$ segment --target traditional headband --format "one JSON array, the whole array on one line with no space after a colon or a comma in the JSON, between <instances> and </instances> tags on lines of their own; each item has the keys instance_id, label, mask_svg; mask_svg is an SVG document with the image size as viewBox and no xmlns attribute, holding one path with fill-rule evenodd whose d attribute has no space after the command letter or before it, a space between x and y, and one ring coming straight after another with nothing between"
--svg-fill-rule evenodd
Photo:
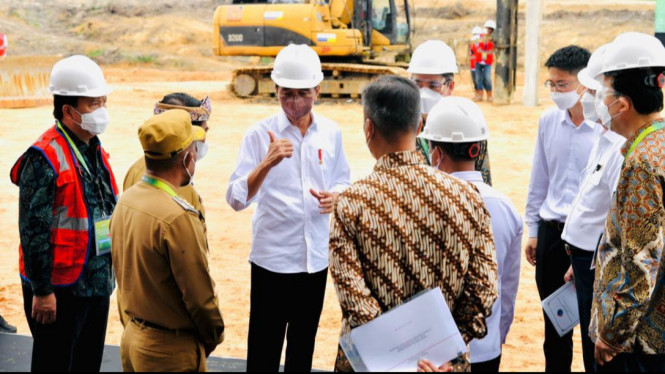
<instances>
[{"instance_id":1,"label":"traditional headband","mask_svg":"<svg viewBox=\"0 0 665 374\"><path fill-rule=\"evenodd\" d=\"M201 105L198 107L191 107L160 103L161 102L156 103L154 109L154 114L156 115L171 109L181 109L187 111L190 115L191 121L196 121L200 122L207 121L212 111L211 102L208 96L207 96L201 101Z\"/></svg>"}]
</instances>

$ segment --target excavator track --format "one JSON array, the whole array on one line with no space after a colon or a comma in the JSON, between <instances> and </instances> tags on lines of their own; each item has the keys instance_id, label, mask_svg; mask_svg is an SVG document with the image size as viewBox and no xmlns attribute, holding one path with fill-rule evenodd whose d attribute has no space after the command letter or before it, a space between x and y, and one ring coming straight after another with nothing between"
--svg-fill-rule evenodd
<instances>
[{"instance_id":1,"label":"excavator track","mask_svg":"<svg viewBox=\"0 0 665 374\"><path fill-rule=\"evenodd\" d=\"M378 77L384 75L392 75L409 76L403 68L395 66L373 65L346 63L322 63L322 70L324 74L324 80L321 84L321 96L337 98L343 97L358 98L366 86ZM233 78L230 86L233 93L238 97L245 98L256 96L274 96L274 84L270 78L272 66L240 68L233 71Z\"/></svg>"}]
</instances>

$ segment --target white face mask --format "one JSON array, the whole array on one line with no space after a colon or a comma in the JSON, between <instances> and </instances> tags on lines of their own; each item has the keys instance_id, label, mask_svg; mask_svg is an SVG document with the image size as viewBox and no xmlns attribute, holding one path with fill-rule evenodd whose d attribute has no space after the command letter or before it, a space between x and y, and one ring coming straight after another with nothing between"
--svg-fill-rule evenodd
<instances>
[{"instance_id":1,"label":"white face mask","mask_svg":"<svg viewBox=\"0 0 665 374\"><path fill-rule=\"evenodd\" d=\"M441 156L438 161L437 165L432 165L433 155L437 148L433 148L428 155L429 163L432 167L438 170L439 170L439 167L442 160Z\"/></svg>"},{"instance_id":2,"label":"white face mask","mask_svg":"<svg viewBox=\"0 0 665 374\"><path fill-rule=\"evenodd\" d=\"M197 161L202 159L207 154L208 150L208 146L207 142L198 141L197 144Z\"/></svg>"},{"instance_id":3,"label":"white face mask","mask_svg":"<svg viewBox=\"0 0 665 374\"><path fill-rule=\"evenodd\" d=\"M609 107L616 103L620 99L618 98L607 106L604 102L604 95L599 92L596 96L595 104L597 112L602 124L606 127L611 130L611 123L612 119L619 115L619 113L613 116L609 113Z\"/></svg>"},{"instance_id":4,"label":"white face mask","mask_svg":"<svg viewBox=\"0 0 665 374\"><path fill-rule=\"evenodd\" d=\"M94 135L99 135L103 133L107 127L110 121L110 118L107 110L105 107L101 107L90 113L86 113L82 114L75 109L74 109L81 117L82 122L78 124L83 129Z\"/></svg>"},{"instance_id":5,"label":"white face mask","mask_svg":"<svg viewBox=\"0 0 665 374\"><path fill-rule=\"evenodd\" d=\"M421 106L421 113L427 114L443 97L442 95L426 87L422 87L424 88L420 88Z\"/></svg>"},{"instance_id":6,"label":"white face mask","mask_svg":"<svg viewBox=\"0 0 665 374\"><path fill-rule=\"evenodd\" d=\"M187 156L190 156L191 158L192 153L187 153L183 158L183 165L189 177L189 182L183 185L184 186L193 184L193 176L195 172L195 171L191 173L190 172L187 166ZM196 162L195 160L194 165Z\"/></svg>"},{"instance_id":7,"label":"white face mask","mask_svg":"<svg viewBox=\"0 0 665 374\"><path fill-rule=\"evenodd\" d=\"M560 110L566 110L572 108L577 102L580 98L581 95L577 94L576 90L568 92L551 92L550 94L552 99Z\"/></svg>"},{"instance_id":8,"label":"white face mask","mask_svg":"<svg viewBox=\"0 0 665 374\"><path fill-rule=\"evenodd\" d=\"M596 109L595 101L595 97L587 91L584 94L580 100L583 108L583 114L585 119L590 121L595 122L599 119Z\"/></svg>"}]
</instances>

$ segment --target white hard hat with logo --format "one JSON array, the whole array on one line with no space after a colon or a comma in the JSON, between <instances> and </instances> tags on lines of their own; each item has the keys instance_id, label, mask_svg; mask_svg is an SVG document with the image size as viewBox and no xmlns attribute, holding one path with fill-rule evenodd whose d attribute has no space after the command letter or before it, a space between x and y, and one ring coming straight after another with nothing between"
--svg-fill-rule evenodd
<instances>
[{"instance_id":1,"label":"white hard hat with logo","mask_svg":"<svg viewBox=\"0 0 665 374\"><path fill-rule=\"evenodd\" d=\"M438 40L428 40L417 47L413 53L407 72L414 74L441 74L458 73L458 69L454 52L445 42Z\"/></svg>"},{"instance_id":2,"label":"white hard hat with logo","mask_svg":"<svg viewBox=\"0 0 665 374\"><path fill-rule=\"evenodd\" d=\"M98 64L86 56L78 55L73 55L57 62L52 68L48 90L48 92L55 95L66 96L97 97L107 96L113 90L107 84L102 71Z\"/></svg>"},{"instance_id":3,"label":"white hard hat with logo","mask_svg":"<svg viewBox=\"0 0 665 374\"><path fill-rule=\"evenodd\" d=\"M488 139L489 133L485 119L481 109L474 102L467 98L450 96L441 99L430 112L427 119L427 123L422 133L418 135L419 138L442 143L465 143L481 141Z\"/></svg>"},{"instance_id":4,"label":"white hard hat with logo","mask_svg":"<svg viewBox=\"0 0 665 374\"><path fill-rule=\"evenodd\" d=\"M486 28L490 28L494 30L496 29L496 22L493 20L489 20L485 22L484 27Z\"/></svg>"},{"instance_id":5,"label":"white hard hat with logo","mask_svg":"<svg viewBox=\"0 0 665 374\"><path fill-rule=\"evenodd\" d=\"M599 74L603 74L614 71L638 68L659 67L665 67L665 48L661 42L654 36L637 32L629 32L618 35L610 45L603 59L602 67Z\"/></svg>"},{"instance_id":6,"label":"white hard hat with logo","mask_svg":"<svg viewBox=\"0 0 665 374\"><path fill-rule=\"evenodd\" d=\"M323 74L319 57L315 51L306 45L300 45L290 44L279 52L275 59L271 78L278 86L286 88L299 89L313 88L319 85L323 79Z\"/></svg>"},{"instance_id":7,"label":"white hard hat with logo","mask_svg":"<svg viewBox=\"0 0 665 374\"><path fill-rule=\"evenodd\" d=\"M590 89L596 91L602 89L602 83L596 78L602 69L604 57L610 47L610 43L601 46L592 53L586 67L579 72L577 76L581 84Z\"/></svg>"}]
</instances>

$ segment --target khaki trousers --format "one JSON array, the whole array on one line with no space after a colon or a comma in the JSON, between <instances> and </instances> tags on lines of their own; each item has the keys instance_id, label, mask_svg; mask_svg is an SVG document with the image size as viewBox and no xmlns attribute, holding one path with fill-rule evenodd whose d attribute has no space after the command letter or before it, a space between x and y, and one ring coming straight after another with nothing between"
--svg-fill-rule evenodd
<instances>
[{"instance_id":1,"label":"khaki trousers","mask_svg":"<svg viewBox=\"0 0 665 374\"><path fill-rule=\"evenodd\" d=\"M206 358L203 345L190 333L176 333L139 325L137 321L128 321L124 329L120 349L123 372L207 372Z\"/></svg>"}]
</instances>

